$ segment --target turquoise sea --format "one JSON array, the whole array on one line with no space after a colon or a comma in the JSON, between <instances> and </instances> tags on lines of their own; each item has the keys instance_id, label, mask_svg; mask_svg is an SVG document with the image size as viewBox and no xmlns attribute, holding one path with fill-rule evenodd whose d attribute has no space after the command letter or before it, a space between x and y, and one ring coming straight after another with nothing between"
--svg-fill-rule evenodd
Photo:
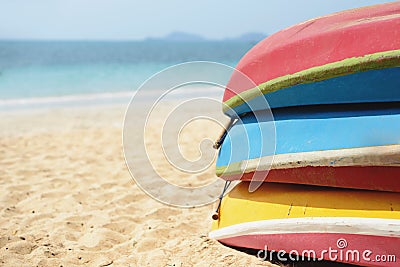
<instances>
[{"instance_id":1,"label":"turquoise sea","mask_svg":"<svg viewBox=\"0 0 400 267\"><path fill-rule=\"evenodd\" d=\"M90 41L0 41L0 101L45 98L54 97L126 92L136 90L144 81L157 72L175 64L190 61L213 61L226 64L234 67L239 60L254 44L249 42L225 41L179 42L155 41L98 42Z\"/></svg>"}]
</instances>

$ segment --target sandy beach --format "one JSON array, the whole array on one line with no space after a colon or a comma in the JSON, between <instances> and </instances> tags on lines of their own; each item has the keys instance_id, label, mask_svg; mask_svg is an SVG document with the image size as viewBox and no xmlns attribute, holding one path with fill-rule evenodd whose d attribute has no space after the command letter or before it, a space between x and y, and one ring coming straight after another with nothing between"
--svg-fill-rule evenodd
<instances>
[{"instance_id":1,"label":"sandy beach","mask_svg":"<svg viewBox=\"0 0 400 267\"><path fill-rule=\"evenodd\" d=\"M225 266L274 266L269 263L260 261L257 257L227 247L207 237L211 224L211 216L216 204L195 208L176 208L162 204L151 198L139 189L129 174L122 151L122 126L126 105L103 105L94 107L57 108L1 112L0 157L1 208L0 215L0 266ZM214 174L209 171L207 175L195 178L198 184L215 179ZM203 131L192 132L194 136L204 134L204 125L199 124Z\"/></svg>"}]
</instances>

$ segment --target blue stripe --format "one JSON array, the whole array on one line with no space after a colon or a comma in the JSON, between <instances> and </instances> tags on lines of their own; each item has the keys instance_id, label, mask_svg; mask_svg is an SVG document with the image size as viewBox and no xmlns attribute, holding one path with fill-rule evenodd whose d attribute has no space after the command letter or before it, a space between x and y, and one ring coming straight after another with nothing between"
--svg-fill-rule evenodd
<instances>
[{"instance_id":1,"label":"blue stripe","mask_svg":"<svg viewBox=\"0 0 400 267\"><path fill-rule=\"evenodd\" d=\"M400 67L377 70L364 72L333 78L318 82L307 84L302 84L282 89L272 93L266 94L262 99L261 96L251 100L246 103L234 108L234 111L238 114L242 114L249 111L251 106L252 111L266 109L265 99L267 100L270 108L276 108L296 106L323 104L358 103L371 102L385 102L400 101Z\"/></svg>"},{"instance_id":2,"label":"blue stripe","mask_svg":"<svg viewBox=\"0 0 400 267\"><path fill-rule=\"evenodd\" d=\"M233 126L221 147L217 161L217 166L226 166L232 163L239 162L243 160L258 158L264 156L272 155L275 147L274 140L276 140L276 150L275 154L281 154L328 150L400 144L400 107L396 108L393 107L385 110L371 110L368 115L364 116L359 115L360 111L347 111L347 116L344 116L344 111L325 113L321 113L317 116L305 116L307 112L292 116L298 116L295 118L289 118L287 113L283 112L275 116L279 119L274 122L268 120L269 116L266 113L258 114L259 124L254 116L247 116Z\"/></svg>"}]
</instances>

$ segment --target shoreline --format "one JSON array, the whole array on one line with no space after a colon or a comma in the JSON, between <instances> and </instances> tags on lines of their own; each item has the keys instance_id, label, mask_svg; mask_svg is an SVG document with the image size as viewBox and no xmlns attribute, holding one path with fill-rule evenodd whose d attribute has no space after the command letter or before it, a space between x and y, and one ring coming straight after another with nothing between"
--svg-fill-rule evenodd
<instances>
[{"instance_id":1,"label":"shoreline","mask_svg":"<svg viewBox=\"0 0 400 267\"><path fill-rule=\"evenodd\" d=\"M8 111L53 108L83 107L87 106L110 105L128 105L138 92L136 89L131 91L111 92L107 92L88 94L83 94L67 95L42 97L22 98L0 99L0 112ZM204 97L204 92L198 89L202 87L191 86L183 92L176 93L172 92L169 100L174 100L191 99L197 97ZM167 92L166 90L149 90L145 92L141 92L141 101L151 101L156 96L161 96ZM211 87L207 91L207 96L217 100L222 99L221 89L218 87Z\"/></svg>"}]
</instances>

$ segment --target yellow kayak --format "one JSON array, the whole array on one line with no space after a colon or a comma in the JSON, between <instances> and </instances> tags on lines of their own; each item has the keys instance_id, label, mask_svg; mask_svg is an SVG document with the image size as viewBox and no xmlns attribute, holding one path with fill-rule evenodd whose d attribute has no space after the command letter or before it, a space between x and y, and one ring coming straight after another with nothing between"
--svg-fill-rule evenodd
<instances>
[{"instance_id":1,"label":"yellow kayak","mask_svg":"<svg viewBox=\"0 0 400 267\"><path fill-rule=\"evenodd\" d=\"M321 259L338 261L367 266L396 266L395 257L400 261L400 194L396 193L346 189L339 189L300 185L269 183L265 183L254 193L248 193L249 182L242 182L223 198L220 209L219 219L214 221L210 237L214 238L225 244L232 246L279 251L294 252L312 251L311 257ZM341 253L343 257L333 257L323 252L331 248ZM349 250L353 258L344 257ZM358 250L358 258L354 254L353 250ZM368 257L361 255L367 251ZM384 254L385 262L380 258Z\"/></svg>"}]
</instances>

